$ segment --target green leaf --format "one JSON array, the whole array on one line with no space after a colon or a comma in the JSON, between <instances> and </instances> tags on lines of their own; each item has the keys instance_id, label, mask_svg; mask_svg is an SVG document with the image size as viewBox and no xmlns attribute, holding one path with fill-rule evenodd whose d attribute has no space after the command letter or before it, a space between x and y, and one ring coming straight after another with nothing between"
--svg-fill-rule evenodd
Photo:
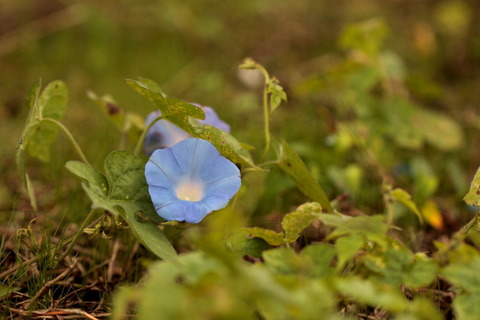
<instances>
[{"instance_id":1,"label":"green leaf","mask_svg":"<svg viewBox=\"0 0 480 320\"><path fill-rule=\"evenodd\" d=\"M160 110L163 116L167 117L171 115L180 114L193 117L201 120L205 120L205 115L202 109L185 101L176 98L166 97L157 84L152 80L144 78L141 80L126 80L129 85L136 91L154 103Z\"/></svg>"},{"instance_id":2,"label":"green leaf","mask_svg":"<svg viewBox=\"0 0 480 320\"><path fill-rule=\"evenodd\" d=\"M262 228L258 227L253 227L249 228L245 228L241 231L248 234L252 237L255 237L263 239L269 244L273 246L278 246L284 244L284 237L283 233L276 232L272 230Z\"/></svg>"},{"instance_id":3,"label":"green leaf","mask_svg":"<svg viewBox=\"0 0 480 320\"><path fill-rule=\"evenodd\" d=\"M460 149L465 143L465 139L463 131L460 125L450 118L437 112L423 109L418 109L414 116L412 124L413 128L422 135L425 140L432 145L442 151L455 151Z\"/></svg>"},{"instance_id":4,"label":"green leaf","mask_svg":"<svg viewBox=\"0 0 480 320\"><path fill-rule=\"evenodd\" d=\"M353 257L355 253L362 248L365 242L365 236L357 233L354 233L338 238L335 243L335 248L337 251L338 260L337 267L342 268L347 261Z\"/></svg>"},{"instance_id":5,"label":"green leaf","mask_svg":"<svg viewBox=\"0 0 480 320\"><path fill-rule=\"evenodd\" d=\"M31 128L38 123L38 106L37 101L40 94L41 86L41 79L34 84L27 97L27 106L29 109L29 113L26 120L25 127L23 131L17 146L16 155L16 164L21 178L25 187L30 200L30 202L35 211L37 209L37 204L34 191L31 182L27 173L25 169L25 152L26 148L27 140L30 135Z\"/></svg>"},{"instance_id":6,"label":"green leaf","mask_svg":"<svg viewBox=\"0 0 480 320\"><path fill-rule=\"evenodd\" d=\"M189 116L201 120L205 119L205 115L202 109L196 106L175 98L165 97L164 93L159 89L158 85L151 80L145 79L139 81L131 80L126 81L132 88L155 104L160 110L164 118L184 130L193 137L203 139L211 142L223 156L237 163L241 163L251 167L257 168L254 164L250 154L233 136L215 127L208 125L202 125L192 120L191 122Z\"/></svg>"},{"instance_id":7,"label":"green leaf","mask_svg":"<svg viewBox=\"0 0 480 320\"><path fill-rule=\"evenodd\" d=\"M280 105L282 101L287 101L287 96L285 92L281 86L280 87L279 82L276 78L272 78L267 84L267 93L270 94L270 112L272 112Z\"/></svg>"},{"instance_id":8,"label":"green leaf","mask_svg":"<svg viewBox=\"0 0 480 320\"><path fill-rule=\"evenodd\" d=\"M238 233L228 238L226 244L229 249L233 252L239 253L243 255L249 255L257 258L261 257L262 252L271 248L271 247L264 239L260 238L250 238L248 234L242 233Z\"/></svg>"},{"instance_id":9,"label":"green leaf","mask_svg":"<svg viewBox=\"0 0 480 320\"><path fill-rule=\"evenodd\" d=\"M384 217L381 215L377 215L375 216L360 216L351 218L345 221L341 224L333 231L329 234L327 238L331 239L348 234L352 234L354 233L366 236L369 239L378 243L384 243L385 239L385 235L389 227L384 223ZM322 220L322 216L320 219Z\"/></svg>"},{"instance_id":10,"label":"green leaf","mask_svg":"<svg viewBox=\"0 0 480 320\"><path fill-rule=\"evenodd\" d=\"M461 294L456 296L452 304L453 307L458 320L478 320L480 316L480 303L479 305L480 298L480 294Z\"/></svg>"},{"instance_id":11,"label":"green leaf","mask_svg":"<svg viewBox=\"0 0 480 320\"><path fill-rule=\"evenodd\" d=\"M471 206L480 207L480 167L479 167L476 172L472 181L469 192L466 195L463 200L469 205Z\"/></svg>"},{"instance_id":12,"label":"green leaf","mask_svg":"<svg viewBox=\"0 0 480 320\"><path fill-rule=\"evenodd\" d=\"M388 33L388 28L385 22L380 19L376 18L348 25L343 32L340 38L340 46L346 49L363 51L366 54L373 57L378 54Z\"/></svg>"},{"instance_id":13,"label":"green leaf","mask_svg":"<svg viewBox=\"0 0 480 320\"><path fill-rule=\"evenodd\" d=\"M392 198L408 207L415 214L423 224L423 218L418 208L414 202L412 201L411 196L408 192L400 188L396 188L389 193L392 197Z\"/></svg>"},{"instance_id":14,"label":"green leaf","mask_svg":"<svg viewBox=\"0 0 480 320\"><path fill-rule=\"evenodd\" d=\"M416 255L414 262L409 265L406 274L405 272L403 283L407 286L413 288L418 288L425 287L429 285L436 279L438 270L439 269L437 263L433 260L421 255Z\"/></svg>"},{"instance_id":15,"label":"green leaf","mask_svg":"<svg viewBox=\"0 0 480 320\"><path fill-rule=\"evenodd\" d=\"M430 285L436 279L438 268L437 264L432 260L421 254L414 255L408 250L400 248L401 249L390 249L384 252L379 253L366 256L363 260L364 264L384 281L393 285L405 285L414 288L420 288Z\"/></svg>"},{"instance_id":16,"label":"green leaf","mask_svg":"<svg viewBox=\"0 0 480 320\"><path fill-rule=\"evenodd\" d=\"M300 263L299 258L294 251L290 248L278 248L265 251L262 254L265 262L265 266L272 272L278 274L282 274L286 275L291 274L296 274L298 270L297 270Z\"/></svg>"},{"instance_id":17,"label":"green leaf","mask_svg":"<svg viewBox=\"0 0 480 320\"><path fill-rule=\"evenodd\" d=\"M472 320L480 318L480 304L478 303L480 300L480 275L478 271L480 267L480 257L476 251L474 251L475 256L469 257L471 261L460 261L457 263L452 263L442 270L441 274L450 282L457 287L457 294L453 302L453 307L456 315L459 320Z\"/></svg>"},{"instance_id":18,"label":"green leaf","mask_svg":"<svg viewBox=\"0 0 480 320\"><path fill-rule=\"evenodd\" d=\"M299 255L302 260L306 262L309 272L309 276L314 277L326 277L334 273L334 269L332 266L332 261L336 254L334 247L330 245L322 243L309 245L302 250Z\"/></svg>"},{"instance_id":19,"label":"green leaf","mask_svg":"<svg viewBox=\"0 0 480 320\"><path fill-rule=\"evenodd\" d=\"M305 164L295 151L285 142L283 142L280 147L279 165L292 179L296 185L303 193L314 201L318 202L328 212L332 213L333 209L324 190L317 182L311 174Z\"/></svg>"},{"instance_id":20,"label":"green leaf","mask_svg":"<svg viewBox=\"0 0 480 320\"><path fill-rule=\"evenodd\" d=\"M244 228L243 232L255 237L263 239L273 246L277 246L291 243L297 240L301 232L310 225L312 221L316 219L321 213L321 206L317 203L314 202L310 203L306 203L300 206L294 211L285 215L281 222L284 233L280 233L275 231L257 227L249 228Z\"/></svg>"},{"instance_id":21,"label":"green leaf","mask_svg":"<svg viewBox=\"0 0 480 320\"><path fill-rule=\"evenodd\" d=\"M126 151L113 151L105 161L105 175L89 165L76 161L69 161L66 166L70 171L85 181L82 185L92 202L94 207L105 209L122 216L129 225L136 236L148 249L161 258L167 260L175 258L176 253L168 240L158 226L154 223L163 221L156 212L150 198L144 172L145 163L142 159ZM142 220L136 215L140 211L150 220Z\"/></svg>"},{"instance_id":22,"label":"green leaf","mask_svg":"<svg viewBox=\"0 0 480 320\"><path fill-rule=\"evenodd\" d=\"M322 207L317 203L314 202L310 203L306 203L300 206L294 211L285 215L283 218L281 223L284 230L285 236L284 243L291 243L296 241L300 233L312 223L312 221L316 219L318 215L322 213Z\"/></svg>"},{"instance_id":23,"label":"green leaf","mask_svg":"<svg viewBox=\"0 0 480 320\"><path fill-rule=\"evenodd\" d=\"M408 309L409 305L408 301L405 296L401 293L399 289L394 286L376 282L371 280L367 280L354 277L348 278L338 278L335 283L335 285L339 292L354 299L357 302L374 307L380 307L392 312L402 312Z\"/></svg>"},{"instance_id":24,"label":"green leaf","mask_svg":"<svg viewBox=\"0 0 480 320\"><path fill-rule=\"evenodd\" d=\"M50 148L56 138L58 127L54 124L50 122L45 122L41 119L48 118L58 120L62 118L66 108L67 102L67 89L65 85L62 81L55 81L48 84L41 94L35 96L38 98L33 98L35 93L31 94L29 100L31 107L29 115L26 122L26 126L22 136L22 142L25 146L25 151L30 155L44 162L50 161ZM36 91L40 89L39 83L32 89Z\"/></svg>"},{"instance_id":25,"label":"green leaf","mask_svg":"<svg viewBox=\"0 0 480 320\"><path fill-rule=\"evenodd\" d=\"M79 161L68 161L65 166L71 172L78 177L89 183L89 187L94 193L100 197L107 197L108 193L110 189L108 181L106 177L99 171L95 168L89 165Z\"/></svg>"}]
</instances>

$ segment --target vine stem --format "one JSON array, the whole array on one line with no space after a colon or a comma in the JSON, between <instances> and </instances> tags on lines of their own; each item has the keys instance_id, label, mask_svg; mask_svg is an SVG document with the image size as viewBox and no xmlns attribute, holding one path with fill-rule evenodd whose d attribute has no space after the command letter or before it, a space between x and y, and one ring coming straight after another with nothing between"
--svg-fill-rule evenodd
<instances>
[{"instance_id":1,"label":"vine stem","mask_svg":"<svg viewBox=\"0 0 480 320\"><path fill-rule=\"evenodd\" d=\"M45 121L53 123L63 130L74 147L82 161L87 164L91 164L90 163L84 154L79 145L76 141L75 139L68 129L60 122L54 119L50 118L42 118L41 121Z\"/></svg>"},{"instance_id":2,"label":"vine stem","mask_svg":"<svg viewBox=\"0 0 480 320\"><path fill-rule=\"evenodd\" d=\"M270 144L271 138L270 140L269 123L269 115L268 92L268 85L270 81L270 77L266 69L262 66L258 64L256 64L256 66L263 74L265 78L265 86L263 94L263 101L264 119L265 141L265 148L261 158L262 163L266 158L268 154L270 148Z\"/></svg>"},{"instance_id":3,"label":"vine stem","mask_svg":"<svg viewBox=\"0 0 480 320\"><path fill-rule=\"evenodd\" d=\"M134 152L134 155L138 156L142 150L144 145L144 141L145 137L148 132L156 122L164 118L162 117L164 116L160 116L156 118L143 130L143 131L137 142Z\"/></svg>"}]
</instances>

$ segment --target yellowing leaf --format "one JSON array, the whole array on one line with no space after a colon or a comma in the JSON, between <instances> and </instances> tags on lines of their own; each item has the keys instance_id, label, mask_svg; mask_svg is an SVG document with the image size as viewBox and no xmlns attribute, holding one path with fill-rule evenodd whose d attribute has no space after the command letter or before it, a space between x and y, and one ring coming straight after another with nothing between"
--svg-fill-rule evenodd
<instances>
[{"instance_id":1,"label":"yellowing leaf","mask_svg":"<svg viewBox=\"0 0 480 320\"><path fill-rule=\"evenodd\" d=\"M285 243L291 243L296 241L300 233L312 223L321 212L322 208L318 203L313 202L311 203L306 203L300 206L294 211L284 216L282 223L281 223L285 233Z\"/></svg>"},{"instance_id":2,"label":"yellowing leaf","mask_svg":"<svg viewBox=\"0 0 480 320\"><path fill-rule=\"evenodd\" d=\"M243 232L249 234L250 236L259 238L263 239L269 244L273 246L278 246L284 244L284 237L282 233L276 232L273 230L266 229L258 227L253 227L251 228L245 228L244 227Z\"/></svg>"},{"instance_id":3,"label":"yellowing leaf","mask_svg":"<svg viewBox=\"0 0 480 320\"><path fill-rule=\"evenodd\" d=\"M397 201L403 204L408 207L411 211L415 213L421 222L423 222L423 218L419 211L417 206L411 199L411 195L406 191L400 188L396 188L390 192L390 195Z\"/></svg>"},{"instance_id":4,"label":"yellowing leaf","mask_svg":"<svg viewBox=\"0 0 480 320\"><path fill-rule=\"evenodd\" d=\"M428 224L429 224L433 227L438 230L443 230L444 228L444 223L442 215L437 205L433 200L430 199L425 202L421 208L421 211L422 215Z\"/></svg>"}]
</instances>

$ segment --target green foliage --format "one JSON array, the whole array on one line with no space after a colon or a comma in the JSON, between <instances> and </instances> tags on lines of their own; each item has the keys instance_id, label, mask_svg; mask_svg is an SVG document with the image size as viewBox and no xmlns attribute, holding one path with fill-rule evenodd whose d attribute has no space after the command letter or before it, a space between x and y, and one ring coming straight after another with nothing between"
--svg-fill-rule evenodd
<instances>
[{"instance_id":1,"label":"green foliage","mask_svg":"<svg viewBox=\"0 0 480 320\"><path fill-rule=\"evenodd\" d=\"M411 195L406 191L400 188L396 188L390 192L390 194L394 200L395 200L403 204L409 208L412 212L416 214L420 221L423 221L423 218L417 206L411 199Z\"/></svg>"},{"instance_id":2,"label":"green foliage","mask_svg":"<svg viewBox=\"0 0 480 320\"><path fill-rule=\"evenodd\" d=\"M287 100L287 96L283 89L279 84L278 80L276 78L272 78L267 84L267 90L266 92L270 94L270 112L272 112L280 105L282 101L286 101Z\"/></svg>"},{"instance_id":3,"label":"green foliage","mask_svg":"<svg viewBox=\"0 0 480 320\"><path fill-rule=\"evenodd\" d=\"M188 118L191 117L202 120L206 118L201 108L181 100L175 98L165 97L165 94L160 90L158 85L151 80L145 79L136 81L134 80L127 80L127 83L136 91L154 103L157 108L162 112L162 117L181 128L194 137L210 141L219 151L225 157L239 163L245 164L251 167L255 167L249 152L231 135L212 126L206 125L205 126L197 124Z\"/></svg>"},{"instance_id":4,"label":"green foliage","mask_svg":"<svg viewBox=\"0 0 480 320\"><path fill-rule=\"evenodd\" d=\"M130 153L126 151L114 151L106 158L104 166L105 175L93 167L84 163L76 161L69 161L66 166L71 172L84 180L82 186L92 202L94 207L101 208L120 215L129 225L140 241L156 255L164 259L173 259L176 255L175 251L168 240L160 229L153 221L158 222L163 221L156 213L151 202L144 174L144 161ZM150 220L143 220L136 216L140 211Z\"/></svg>"},{"instance_id":5,"label":"green foliage","mask_svg":"<svg viewBox=\"0 0 480 320\"><path fill-rule=\"evenodd\" d=\"M453 284L457 295L453 303L453 306L458 319L461 320L477 319L480 315L480 308L478 302L480 298L480 276L478 273L478 269L480 266L480 256L477 250L464 245L461 248L457 249L456 255L459 259L455 260L441 271L441 273L447 280Z\"/></svg>"},{"instance_id":6,"label":"green foliage","mask_svg":"<svg viewBox=\"0 0 480 320\"><path fill-rule=\"evenodd\" d=\"M310 198L318 203L329 212L333 212L330 202L327 197L325 192L308 170L305 164L294 150L284 141L279 147L279 167L289 175L301 191Z\"/></svg>"},{"instance_id":7,"label":"green foliage","mask_svg":"<svg viewBox=\"0 0 480 320\"><path fill-rule=\"evenodd\" d=\"M50 148L56 137L58 127L52 123L44 121L46 119L60 120L65 113L67 102L67 89L65 85L62 81L54 81L47 85L39 96L40 82L33 88L28 101L30 112L26 122L25 129L22 138L22 143L21 148L25 145L26 153L45 162L49 161L50 157Z\"/></svg>"},{"instance_id":8,"label":"green foliage","mask_svg":"<svg viewBox=\"0 0 480 320\"><path fill-rule=\"evenodd\" d=\"M242 231L254 237L263 239L272 246L279 246L279 245L292 243L297 240L301 232L310 225L312 221L316 219L321 213L321 207L318 203L312 202L314 203L306 203L300 206L294 211L285 215L282 220L281 224L284 231L282 234L274 231L256 227L250 228L246 228Z\"/></svg>"},{"instance_id":9,"label":"green foliage","mask_svg":"<svg viewBox=\"0 0 480 320\"><path fill-rule=\"evenodd\" d=\"M144 119L138 114L133 112L127 111L123 108L118 105L112 97L108 95L100 97L98 97L94 92L90 91L88 93L89 98L93 100L97 104L104 115L123 133L128 133L132 139L138 139L142 132L145 128Z\"/></svg>"},{"instance_id":10,"label":"green foliage","mask_svg":"<svg viewBox=\"0 0 480 320\"><path fill-rule=\"evenodd\" d=\"M471 206L480 207L480 167L476 172L474 176L472 183L471 181L471 186L468 193L465 195L464 200L467 204Z\"/></svg>"},{"instance_id":11,"label":"green foliage","mask_svg":"<svg viewBox=\"0 0 480 320\"><path fill-rule=\"evenodd\" d=\"M258 70L263 76L263 141L254 99L248 94L235 92L224 80L228 77L215 70L197 82L199 61L161 64L163 69L185 67L169 81L159 75L160 84L179 96L189 89L189 99L196 97L191 83L199 82L199 96L214 99L211 91L225 91L230 119L241 119L232 124L232 135L199 122L206 117L202 109L188 102L167 96L156 82L146 78L127 80L127 84L162 112L162 118L178 126L194 137L209 140L224 156L239 164L244 184L227 209L210 215L199 225L163 221L152 205L144 175L145 158L140 153L145 131L143 116L151 106L133 112L120 106L109 96L88 95L122 134L121 148L126 147L125 135L138 140L135 151L114 150L105 158L102 171L90 164L69 131L60 121L66 108L67 90L61 81L52 82L42 92L40 81L30 91L27 101L29 112L17 151L17 164L33 207L37 207L31 180L25 169L27 154L44 162L51 160L50 150L59 127L68 135L82 161L70 161L64 166L82 181L82 186L94 208L72 237L58 241L61 254L49 249L24 264L28 267L36 261L41 275L44 260L63 262L82 233L94 233L98 225L127 223L136 238L162 261L135 260L132 264L149 267L142 281L127 279L127 286L115 292L112 319L128 318L131 306L139 319L341 319L368 318L401 319L442 319L451 308L457 319L480 319L479 237L474 228L479 227L477 216L461 229L461 222L473 214L468 207L455 206L467 184L465 178L472 162L462 150L474 141L472 133L480 122L469 108L460 117L452 113L452 92L425 77L412 74L408 58L387 49L389 29L384 19L376 18L346 26L338 44L347 51L342 55L329 54L281 74L293 76L282 84L257 62L247 58L240 68ZM450 55L457 56L458 38L466 36L471 18L465 1L445 1L435 9L435 18L452 42ZM206 26L194 19L186 25L177 17L194 16L189 7L171 3L159 14L175 28L183 29L186 39L195 25L210 46L222 24ZM464 200L470 206L480 207L480 168ZM0 300L9 300L21 288L7 276L0 286ZM88 228L91 216L103 211L111 212L93 228ZM434 42L442 36L421 25L423 41L430 35ZM283 86L294 93L289 108L277 108L288 99ZM237 137L250 137L249 145L264 145L262 154L246 143L240 143ZM251 8L264 5L246 3L239 14L250 13ZM38 246L34 243L25 257L36 256ZM276 144L273 135L288 137L289 141ZM108 274L114 269L116 250L109 261ZM260 88L261 82L246 82L248 87ZM277 152L276 157L270 151L271 139ZM214 90L202 92L210 81ZM61 183L60 194L71 185ZM115 283L111 279L105 287L110 290ZM303 193L291 192L293 184ZM29 241L37 241L28 229ZM30 218L28 210L23 208L21 212ZM446 68L456 69L456 61ZM40 292L43 284L30 292ZM43 185L42 197L49 192ZM8 246L11 252L24 252ZM55 270L51 263L45 272ZM38 214L47 213L45 205ZM61 205L52 204L58 212Z\"/></svg>"},{"instance_id":12,"label":"green foliage","mask_svg":"<svg viewBox=\"0 0 480 320\"><path fill-rule=\"evenodd\" d=\"M41 93L41 81L39 80L32 88L27 98L27 105L29 111L21 137L17 146L16 161L19 172L28 193L32 207L37 210L36 199L29 176L25 169L25 153L47 163L50 159L50 148L56 138L58 128L56 124L52 122L47 122L47 120L59 121L65 112L67 101L67 90L65 84L60 81L51 82Z\"/></svg>"}]
</instances>

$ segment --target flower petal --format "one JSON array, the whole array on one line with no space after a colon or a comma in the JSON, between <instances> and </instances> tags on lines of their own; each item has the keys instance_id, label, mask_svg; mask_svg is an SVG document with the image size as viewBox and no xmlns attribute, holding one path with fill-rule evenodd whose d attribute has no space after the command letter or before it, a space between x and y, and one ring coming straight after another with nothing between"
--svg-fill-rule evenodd
<instances>
[{"instance_id":1,"label":"flower petal","mask_svg":"<svg viewBox=\"0 0 480 320\"><path fill-rule=\"evenodd\" d=\"M230 127L226 122L222 121L214 110L210 107L204 106L200 106L203 110L205 114L205 119L199 121L201 124L214 126L215 127L219 129L227 132L230 133Z\"/></svg>"},{"instance_id":2,"label":"flower petal","mask_svg":"<svg viewBox=\"0 0 480 320\"><path fill-rule=\"evenodd\" d=\"M205 140L193 138L188 138L169 148L156 150L152 155L145 168L145 175L149 188L149 192L156 210L159 215L167 220L186 221L192 223L199 223L209 212L225 207L241 186L240 172L234 163L223 157L211 143ZM189 198L181 194L189 191L181 189L186 186L194 186L199 190L194 190L196 194L189 199L195 199L198 193L201 198L197 201L188 201ZM179 195L178 190L182 190Z\"/></svg>"},{"instance_id":3,"label":"flower petal","mask_svg":"<svg viewBox=\"0 0 480 320\"><path fill-rule=\"evenodd\" d=\"M144 151L146 154L150 154L156 149L169 147L189 137L189 134L182 129L166 120L162 119L155 123L147 133L145 138L144 147ZM147 116L146 123L147 126L155 119L162 115L160 111L154 111Z\"/></svg>"},{"instance_id":4,"label":"flower petal","mask_svg":"<svg viewBox=\"0 0 480 320\"><path fill-rule=\"evenodd\" d=\"M174 202L167 205L158 210L159 215L168 220L183 221L191 223L197 223L201 221L211 210L207 207L201 202L195 202L179 200L179 201Z\"/></svg>"}]
</instances>

